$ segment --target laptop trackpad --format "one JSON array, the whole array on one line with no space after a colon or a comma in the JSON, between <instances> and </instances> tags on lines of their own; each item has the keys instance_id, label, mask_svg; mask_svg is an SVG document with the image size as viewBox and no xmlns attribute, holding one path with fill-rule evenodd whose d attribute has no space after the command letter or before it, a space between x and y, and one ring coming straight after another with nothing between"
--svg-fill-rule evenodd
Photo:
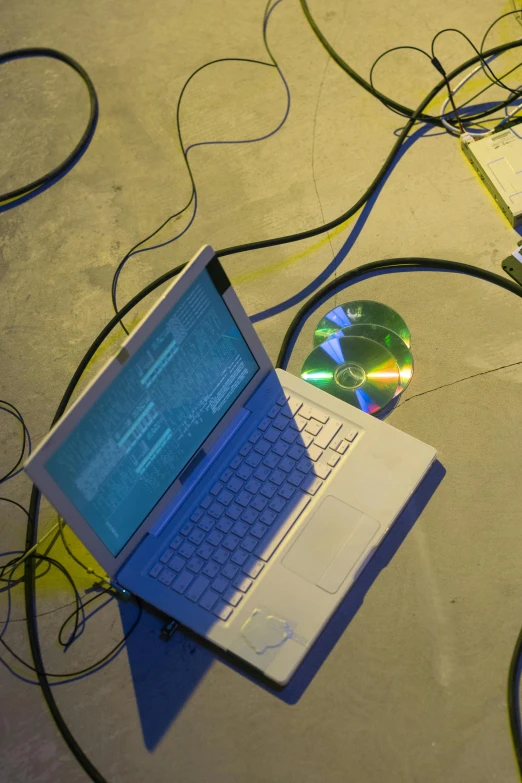
<instances>
[{"instance_id":1,"label":"laptop trackpad","mask_svg":"<svg viewBox=\"0 0 522 783\"><path fill-rule=\"evenodd\" d=\"M379 522L333 496L327 496L317 508L302 531L285 556L282 563L285 567L330 593L336 592L359 560L380 527Z\"/></svg>"}]
</instances>

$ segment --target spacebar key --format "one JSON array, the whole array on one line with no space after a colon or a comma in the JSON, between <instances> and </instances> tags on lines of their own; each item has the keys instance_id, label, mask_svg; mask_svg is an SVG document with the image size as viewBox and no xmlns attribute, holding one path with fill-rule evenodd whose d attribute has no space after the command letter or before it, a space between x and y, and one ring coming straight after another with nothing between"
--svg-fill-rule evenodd
<instances>
[{"instance_id":1,"label":"spacebar key","mask_svg":"<svg viewBox=\"0 0 522 783\"><path fill-rule=\"evenodd\" d=\"M332 440L341 428L342 427L342 423L333 419L331 419L322 429L320 433L314 438L314 443L322 449L326 449Z\"/></svg>"},{"instance_id":2,"label":"spacebar key","mask_svg":"<svg viewBox=\"0 0 522 783\"><path fill-rule=\"evenodd\" d=\"M298 491L294 496L287 510L286 516L281 519L280 527L272 526L266 539L260 542L253 554L265 561L269 560L283 539L288 533L295 523L302 512L311 500L311 497Z\"/></svg>"}]
</instances>

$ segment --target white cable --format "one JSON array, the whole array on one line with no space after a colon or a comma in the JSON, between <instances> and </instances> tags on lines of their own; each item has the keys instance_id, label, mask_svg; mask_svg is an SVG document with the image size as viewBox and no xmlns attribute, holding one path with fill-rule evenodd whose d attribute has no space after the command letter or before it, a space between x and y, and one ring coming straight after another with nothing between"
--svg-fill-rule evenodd
<instances>
[{"instance_id":1,"label":"white cable","mask_svg":"<svg viewBox=\"0 0 522 783\"><path fill-rule=\"evenodd\" d=\"M443 105L440 118L445 128L453 135L460 137L461 133L444 118L450 101L449 95ZM481 63L461 80L456 87L452 90L453 96L474 76L480 71L483 70L483 63ZM472 131L466 130L467 133L474 138L479 138L487 134L491 133L491 131ZM496 58L494 54L490 57L485 61L489 63L489 62Z\"/></svg>"}]
</instances>

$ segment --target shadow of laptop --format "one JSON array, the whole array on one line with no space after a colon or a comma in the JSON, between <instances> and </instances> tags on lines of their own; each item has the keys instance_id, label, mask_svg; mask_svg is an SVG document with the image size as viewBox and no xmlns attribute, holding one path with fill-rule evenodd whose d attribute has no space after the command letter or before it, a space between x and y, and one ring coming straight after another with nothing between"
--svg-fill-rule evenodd
<instances>
[{"instance_id":1,"label":"shadow of laptop","mask_svg":"<svg viewBox=\"0 0 522 783\"><path fill-rule=\"evenodd\" d=\"M368 564L334 614L288 685L280 689L237 659L221 652L188 630L178 630L169 642L162 641L159 634L167 618L153 610L144 612L142 620L135 633L131 635L127 645L127 651L145 745L152 752L215 660L219 660L250 679L287 704L296 704L361 606L368 591L381 570L387 566L410 531L444 477L446 471L437 460L429 471ZM126 630L128 613L122 608L122 624Z\"/></svg>"}]
</instances>

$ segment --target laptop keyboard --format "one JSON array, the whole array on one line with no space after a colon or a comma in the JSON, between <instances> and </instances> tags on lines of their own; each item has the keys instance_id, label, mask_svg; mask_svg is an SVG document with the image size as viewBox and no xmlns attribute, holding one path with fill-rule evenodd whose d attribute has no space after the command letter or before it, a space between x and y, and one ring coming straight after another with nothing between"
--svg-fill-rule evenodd
<instances>
[{"instance_id":1,"label":"laptop keyboard","mask_svg":"<svg viewBox=\"0 0 522 783\"><path fill-rule=\"evenodd\" d=\"M149 575L167 588L172 589L222 620L228 620L310 501L333 471L358 435L357 429L348 427L321 411L288 395L283 395L236 454L209 492L149 571Z\"/></svg>"}]
</instances>

